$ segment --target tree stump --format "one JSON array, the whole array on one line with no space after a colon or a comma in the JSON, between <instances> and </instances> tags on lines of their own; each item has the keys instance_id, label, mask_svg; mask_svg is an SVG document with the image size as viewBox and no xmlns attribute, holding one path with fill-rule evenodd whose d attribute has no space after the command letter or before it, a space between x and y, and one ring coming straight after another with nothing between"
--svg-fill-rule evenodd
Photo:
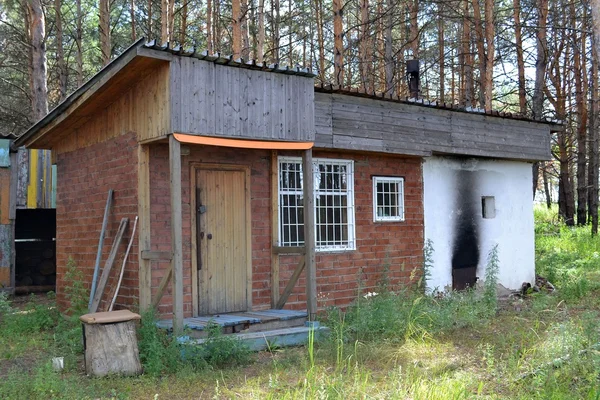
<instances>
[{"instance_id":1,"label":"tree stump","mask_svg":"<svg viewBox=\"0 0 600 400\"><path fill-rule=\"evenodd\" d=\"M135 320L141 319L139 315L126 310L94 313L85 315L79 318L83 323L83 327L86 374L101 377L109 374L132 375L138 375L142 373L142 368L139 357Z\"/></svg>"}]
</instances>

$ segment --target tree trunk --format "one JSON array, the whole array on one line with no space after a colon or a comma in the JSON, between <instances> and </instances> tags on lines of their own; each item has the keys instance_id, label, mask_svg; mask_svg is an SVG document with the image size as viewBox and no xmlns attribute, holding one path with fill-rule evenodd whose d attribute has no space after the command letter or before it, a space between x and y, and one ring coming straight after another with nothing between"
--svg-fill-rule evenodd
<instances>
[{"instance_id":1,"label":"tree trunk","mask_svg":"<svg viewBox=\"0 0 600 400\"><path fill-rule=\"evenodd\" d=\"M280 63L280 7L280 0L271 0L272 14L272 24L271 28L272 32L272 59L273 63L278 64Z\"/></svg>"},{"instance_id":2,"label":"tree trunk","mask_svg":"<svg viewBox=\"0 0 600 400\"><path fill-rule=\"evenodd\" d=\"M169 26L169 8L170 10L169 0L161 0L161 41L163 45L168 42L170 37ZM105 1L107 0L102 0Z\"/></svg>"},{"instance_id":3,"label":"tree trunk","mask_svg":"<svg viewBox=\"0 0 600 400\"><path fill-rule=\"evenodd\" d=\"M77 11L76 22L76 36L75 41L77 50L76 53L77 77L77 86L79 87L83 85L84 76L83 73L83 58L82 35L82 19L83 17L81 4L81 0L76 0L76 7Z\"/></svg>"},{"instance_id":4,"label":"tree trunk","mask_svg":"<svg viewBox=\"0 0 600 400\"><path fill-rule=\"evenodd\" d=\"M339 86L343 86L344 82L344 67L343 28L343 7L342 0L333 0L334 45L334 75L333 82Z\"/></svg>"},{"instance_id":5,"label":"tree trunk","mask_svg":"<svg viewBox=\"0 0 600 400\"><path fill-rule=\"evenodd\" d=\"M480 93L479 98L480 107L486 108L487 97L486 90L487 86L486 80L488 75L486 70L487 64L487 58L485 48L485 39L483 25L479 0L472 0L473 8L473 17L475 29L477 50L478 53Z\"/></svg>"},{"instance_id":6,"label":"tree trunk","mask_svg":"<svg viewBox=\"0 0 600 400\"><path fill-rule=\"evenodd\" d=\"M418 20L419 4L419 0L413 0L410 4L410 14L409 18L410 24L409 28L410 34L410 48L412 52L412 59L418 59L419 57L420 37L419 33Z\"/></svg>"},{"instance_id":7,"label":"tree trunk","mask_svg":"<svg viewBox=\"0 0 600 400\"><path fill-rule=\"evenodd\" d=\"M175 0L168 0L168 41L170 42L175 40L174 25L174 6Z\"/></svg>"},{"instance_id":8,"label":"tree trunk","mask_svg":"<svg viewBox=\"0 0 600 400\"><path fill-rule=\"evenodd\" d=\"M66 97L67 89L67 73L68 73L64 55L63 37L62 18L61 6L62 2L61 0L54 0L55 14L56 36L56 54L58 75L59 91L59 100L62 101Z\"/></svg>"},{"instance_id":9,"label":"tree trunk","mask_svg":"<svg viewBox=\"0 0 600 400\"><path fill-rule=\"evenodd\" d=\"M494 0L485 0L485 36L487 49L485 61L486 65L485 69L486 75L484 92L485 94L484 108L488 110L492 110L493 90L493 76L495 52L495 44L494 40L495 34L494 11Z\"/></svg>"},{"instance_id":10,"label":"tree trunk","mask_svg":"<svg viewBox=\"0 0 600 400\"><path fill-rule=\"evenodd\" d=\"M518 84L519 106L519 111L522 115L526 115L527 111L526 106L526 90L525 71L523 47L522 32L521 20L520 19L521 5L520 0L513 0L515 31L515 38L518 74Z\"/></svg>"},{"instance_id":11,"label":"tree trunk","mask_svg":"<svg viewBox=\"0 0 600 400\"><path fill-rule=\"evenodd\" d=\"M137 39L136 31L135 14L135 0L130 0L130 10L131 30L131 38L134 43Z\"/></svg>"},{"instance_id":12,"label":"tree trunk","mask_svg":"<svg viewBox=\"0 0 600 400\"><path fill-rule=\"evenodd\" d=\"M214 51L213 42L213 37L212 16L213 11L212 6L212 0L207 0L206 26L207 34L207 49L208 53L212 55ZM263 1L265 0L260 0Z\"/></svg>"},{"instance_id":13,"label":"tree trunk","mask_svg":"<svg viewBox=\"0 0 600 400\"><path fill-rule=\"evenodd\" d=\"M259 0L258 5L258 43L256 51L256 57L258 63L263 63L264 52L265 36L264 10L264 0Z\"/></svg>"},{"instance_id":14,"label":"tree trunk","mask_svg":"<svg viewBox=\"0 0 600 400\"><path fill-rule=\"evenodd\" d=\"M542 173L544 189L545 196L547 208L550 209L552 204L552 200L550 190L548 177L547 166L544 162L544 165L542 165Z\"/></svg>"},{"instance_id":15,"label":"tree trunk","mask_svg":"<svg viewBox=\"0 0 600 400\"><path fill-rule=\"evenodd\" d=\"M325 56L324 35L323 31L324 27L323 14L323 9L322 0L315 0L316 9L317 25L317 35L319 51L319 77L322 83L325 82Z\"/></svg>"},{"instance_id":16,"label":"tree trunk","mask_svg":"<svg viewBox=\"0 0 600 400\"><path fill-rule=\"evenodd\" d=\"M242 39L241 56L246 62L249 58L250 50L250 44L248 30L248 0L241 0L241 10L240 23Z\"/></svg>"},{"instance_id":17,"label":"tree trunk","mask_svg":"<svg viewBox=\"0 0 600 400\"><path fill-rule=\"evenodd\" d=\"M241 57L241 9L240 0L232 0L232 55L234 59Z\"/></svg>"},{"instance_id":18,"label":"tree trunk","mask_svg":"<svg viewBox=\"0 0 600 400\"><path fill-rule=\"evenodd\" d=\"M111 55L111 45L110 22L110 0L99 0L99 28L101 51L101 57L103 65L107 65L110 61Z\"/></svg>"},{"instance_id":19,"label":"tree trunk","mask_svg":"<svg viewBox=\"0 0 600 400\"><path fill-rule=\"evenodd\" d=\"M185 45L187 36L187 29L188 21L187 23L188 13L188 0L183 0L183 3L181 11L181 17L180 22L181 20L180 39L180 45L183 46Z\"/></svg>"},{"instance_id":20,"label":"tree trunk","mask_svg":"<svg viewBox=\"0 0 600 400\"><path fill-rule=\"evenodd\" d=\"M536 33L537 42L536 47L537 56L536 57L536 73L532 104L532 118L537 119L542 118L543 111L544 95L543 89L544 89L546 71L547 55L547 36L546 27L548 12L548 0L537 0L538 26ZM533 195L535 198L535 189L537 188L538 174L533 174ZM539 163L536 161L533 165L534 172L539 169Z\"/></svg>"},{"instance_id":21,"label":"tree trunk","mask_svg":"<svg viewBox=\"0 0 600 400\"><path fill-rule=\"evenodd\" d=\"M393 38L392 33L393 17L395 6L394 0L387 0L387 16L385 19L385 56L384 54L385 69L386 94L393 94L396 90L394 83L394 70L393 47Z\"/></svg>"},{"instance_id":22,"label":"tree trunk","mask_svg":"<svg viewBox=\"0 0 600 400\"><path fill-rule=\"evenodd\" d=\"M147 7L147 38L148 40L152 40L154 38L152 30L153 30L153 20L152 22L153 14L153 0L148 0Z\"/></svg>"},{"instance_id":23,"label":"tree trunk","mask_svg":"<svg viewBox=\"0 0 600 400\"><path fill-rule=\"evenodd\" d=\"M374 90L370 83L371 81L371 76L372 46L370 42L369 4L369 0L360 0L360 10L359 59L360 73L362 89L370 93Z\"/></svg>"},{"instance_id":24,"label":"tree trunk","mask_svg":"<svg viewBox=\"0 0 600 400\"><path fill-rule=\"evenodd\" d=\"M101 50L101 57L103 65L107 65L110 61L111 55L111 38L110 15L110 0L99 0L99 30Z\"/></svg>"},{"instance_id":25,"label":"tree trunk","mask_svg":"<svg viewBox=\"0 0 600 400\"><path fill-rule=\"evenodd\" d=\"M439 61L439 101L443 103L445 102L445 56L444 33L444 22L443 7L443 3L439 2L438 5L438 39Z\"/></svg>"},{"instance_id":26,"label":"tree trunk","mask_svg":"<svg viewBox=\"0 0 600 400\"><path fill-rule=\"evenodd\" d=\"M582 78L582 74L586 73L581 64L581 54L585 54L585 47L581 50L579 46L580 41L576 30L573 30L572 35L573 48L574 52L573 61L573 73L575 76L575 93L577 113L577 212L577 225L585 225L587 221L587 217L586 204L587 200L586 159L586 142L587 120L587 112L586 101L584 97L584 86ZM571 11L572 25L573 27L577 26L577 16L574 3L571 3L570 7Z\"/></svg>"},{"instance_id":27,"label":"tree trunk","mask_svg":"<svg viewBox=\"0 0 600 400\"><path fill-rule=\"evenodd\" d=\"M292 5L292 1L288 0L288 64L291 68L294 64L293 59L293 17L292 11L293 13Z\"/></svg>"},{"instance_id":28,"label":"tree trunk","mask_svg":"<svg viewBox=\"0 0 600 400\"><path fill-rule=\"evenodd\" d=\"M42 0L28 0L29 27L31 34L30 38L31 42L31 66L32 77L31 81L32 116L34 121L38 121L48 114L47 94L47 65L45 39L45 14L43 8Z\"/></svg>"},{"instance_id":29,"label":"tree trunk","mask_svg":"<svg viewBox=\"0 0 600 400\"><path fill-rule=\"evenodd\" d=\"M600 0L591 0L593 37L592 62L592 102L591 115L593 115L593 122L590 126L591 134L591 140L590 145L591 149L590 165L590 169L593 173L590 178L591 195L590 204L590 209L592 221L592 234L597 236L598 230L598 208L599 166L599 142L598 123L599 115L598 76L600 48Z\"/></svg>"},{"instance_id":30,"label":"tree trunk","mask_svg":"<svg viewBox=\"0 0 600 400\"><path fill-rule=\"evenodd\" d=\"M471 26L469 8L469 0L464 0L463 7L463 29L462 52L462 61L461 66L462 74L461 85L463 88L463 95L462 97L466 107L472 106L473 100L474 83L473 80L473 58L471 52Z\"/></svg>"}]
</instances>

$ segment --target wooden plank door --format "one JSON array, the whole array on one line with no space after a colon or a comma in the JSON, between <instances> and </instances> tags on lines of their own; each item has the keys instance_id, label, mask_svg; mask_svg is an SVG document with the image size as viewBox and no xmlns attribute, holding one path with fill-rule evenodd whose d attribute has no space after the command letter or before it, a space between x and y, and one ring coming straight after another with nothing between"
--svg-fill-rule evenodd
<instances>
[{"instance_id":1,"label":"wooden plank door","mask_svg":"<svg viewBox=\"0 0 600 400\"><path fill-rule=\"evenodd\" d=\"M207 314L247 311L251 303L250 259L249 200L248 173L245 169L214 166L215 167L202 167L196 171L197 199L197 229L199 284L199 314Z\"/></svg>"}]
</instances>

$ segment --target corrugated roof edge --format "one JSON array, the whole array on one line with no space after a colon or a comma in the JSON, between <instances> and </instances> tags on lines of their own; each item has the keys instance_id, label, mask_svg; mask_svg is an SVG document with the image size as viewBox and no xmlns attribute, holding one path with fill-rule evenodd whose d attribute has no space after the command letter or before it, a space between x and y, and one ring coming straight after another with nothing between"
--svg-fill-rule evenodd
<instances>
[{"instance_id":1,"label":"corrugated roof edge","mask_svg":"<svg viewBox=\"0 0 600 400\"><path fill-rule=\"evenodd\" d=\"M461 112L472 114L481 114L489 116L522 121L549 124L558 126L563 125L563 121L548 118L540 119L533 119L519 114L502 112L493 110L486 110L477 108L467 107L463 105L420 99L408 98L402 98L397 95L373 92L369 93L363 90L352 88L345 88L330 84L319 84L315 85L315 92L342 94L351 96L368 98L405 104L452 111Z\"/></svg>"},{"instance_id":2,"label":"corrugated roof edge","mask_svg":"<svg viewBox=\"0 0 600 400\"><path fill-rule=\"evenodd\" d=\"M198 52L197 47L192 47L185 49L181 46L177 44L173 45L168 42L161 45L157 44L156 40L152 40L143 45L147 48L167 52L179 56L195 58L201 60L212 62L216 64L247 69L286 74L291 75L313 78L317 75L309 68L282 66L278 64L272 64L268 65L264 63L259 63L255 60L245 60L241 58L234 59L232 56L223 55L218 52L211 55L207 50Z\"/></svg>"},{"instance_id":3,"label":"corrugated roof edge","mask_svg":"<svg viewBox=\"0 0 600 400\"><path fill-rule=\"evenodd\" d=\"M134 51L146 40L144 38L140 38L94 75L86 82L67 97L53 109L44 117L31 126L31 127L20 135L18 137L12 145L13 149L15 149L22 146L24 142L43 128L64 111L77 100L95 84L99 80L117 65L118 61L122 60L126 55Z\"/></svg>"}]
</instances>

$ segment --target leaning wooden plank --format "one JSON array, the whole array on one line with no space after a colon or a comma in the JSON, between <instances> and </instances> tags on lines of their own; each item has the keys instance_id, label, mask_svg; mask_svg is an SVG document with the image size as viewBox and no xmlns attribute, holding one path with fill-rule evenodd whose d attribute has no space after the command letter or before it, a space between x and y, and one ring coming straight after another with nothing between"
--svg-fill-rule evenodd
<instances>
[{"instance_id":1,"label":"leaning wooden plank","mask_svg":"<svg viewBox=\"0 0 600 400\"><path fill-rule=\"evenodd\" d=\"M151 304L152 308L156 309L161 300L165 290L170 280L172 273L172 268L170 265L167 272L163 277L160 283L158 288L157 293Z\"/></svg>"},{"instance_id":2,"label":"leaning wooden plank","mask_svg":"<svg viewBox=\"0 0 600 400\"><path fill-rule=\"evenodd\" d=\"M108 281L111 270L113 265L116 258L117 252L123 237L126 228L128 223L128 218L123 218L120 223L117 233L107 260L106 262L92 302L89 309L89 313L95 313L98 309L103 292Z\"/></svg>"},{"instance_id":3,"label":"leaning wooden plank","mask_svg":"<svg viewBox=\"0 0 600 400\"><path fill-rule=\"evenodd\" d=\"M297 281L305 266L305 257L302 257L299 262L295 270L279 300L275 308L278 309L282 309L286 302L289 296L292 292L295 286Z\"/></svg>"},{"instance_id":4,"label":"leaning wooden plank","mask_svg":"<svg viewBox=\"0 0 600 400\"><path fill-rule=\"evenodd\" d=\"M109 312L112 311L114 305L121 285L127 259L132 246L136 230L138 220L138 216L136 216L132 230L130 239L122 264L119 276L119 279L116 287L115 292L108 310Z\"/></svg>"},{"instance_id":5,"label":"leaning wooden plank","mask_svg":"<svg viewBox=\"0 0 600 400\"><path fill-rule=\"evenodd\" d=\"M105 233L109 215L110 208L112 203L113 191L111 188L108 193L108 196L105 208L104 216L101 230L94 270L92 281L92 285L89 299L88 308L91 309L93 299L95 295L100 264Z\"/></svg>"}]
</instances>

